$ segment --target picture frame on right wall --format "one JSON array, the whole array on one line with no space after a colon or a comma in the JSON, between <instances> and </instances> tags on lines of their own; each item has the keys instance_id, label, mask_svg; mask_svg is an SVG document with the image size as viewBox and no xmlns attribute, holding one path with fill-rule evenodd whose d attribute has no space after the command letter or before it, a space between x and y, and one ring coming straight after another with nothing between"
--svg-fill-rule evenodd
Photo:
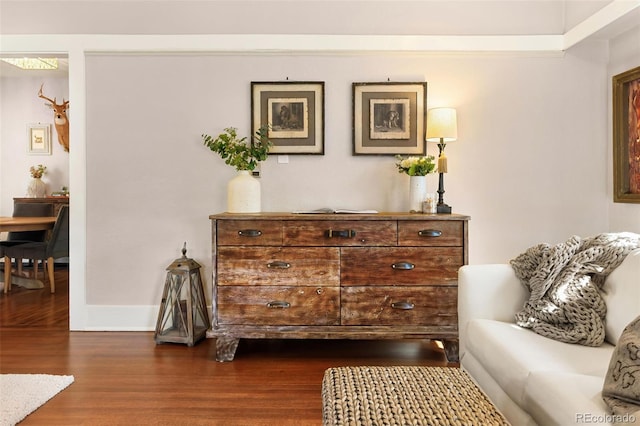
<instances>
[{"instance_id":1,"label":"picture frame on right wall","mask_svg":"<svg viewBox=\"0 0 640 426\"><path fill-rule=\"evenodd\" d=\"M640 203L640 66L623 73L613 76L613 144L614 202L625 203Z\"/></svg>"}]
</instances>

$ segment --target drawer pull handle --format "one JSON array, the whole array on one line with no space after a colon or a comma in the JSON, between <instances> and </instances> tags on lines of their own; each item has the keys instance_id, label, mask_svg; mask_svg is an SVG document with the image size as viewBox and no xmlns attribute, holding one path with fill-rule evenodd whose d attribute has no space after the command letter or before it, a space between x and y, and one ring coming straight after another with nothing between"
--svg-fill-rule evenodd
<instances>
[{"instance_id":1,"label":"drawer pull handle","mask_svg":"<svg viewBox=\"0 0 640 426\"><path fill-rule=\"evenodd\" d=\"M281 261L275 261L267 264L267 267L273 269L287 269L291 267L291 264L287 262Z\"/></svg>"},{"instance_id":2,"label":"drawer pull handle","mask_svg":"<svg viewBox=\"0 0 640 426\"><path fill-rule=\"evenodd\" d=\"M420 230L418 233L419 236L424 237L438 237L442 236L442 231L438 230L428 229L426 230Z\"/></svg>"},{"instance_id":3,"label":"drawer pull handle","mask_svg":"<svg viewBox=\"0 0 640 426\"><path fill-rule=\"evenodd\" d=\"M410 310L414 309L415 304L405 301L401 302L393 302L390 306L394 309L403 310Z\"/></svg>"},{"instance_id":4,"label":"drawer pull handle","mask_svg":"<svg viewBox=\"0 0 640 426\"><path fill-rule=\"evenodd\" d=\"M249 229L245 229L247 230L242 230L238 231L238 235L242 237L258 237L262 235L262 232L259 230Z\"/></svg>"},{"instance_id":5,"label":"drawer pull handle","mask_svg":"<svg viewBox=\"0 0 640 426\"><path fill-rule=\"evenodd\" d=\"M356 231L354 230L334 230L330 229L325 232L325 235L329 238L352 238L356 236Z\"/></svg>"},{"instance_id":6,"label":"drawer pull handle","mask_svg":"<svg viewBox=\"0 0 640 426\"><path fill-rule=\"evenodd\" d=\"M409 262L398 262L391 265L392 268L398 270L411 270L415 268L415 265Z\"/></svg>"},{"instance_id":7,"label":"drawer pull handle","mask_svg":"<svg viewBox=\"0 0 640 426\"><path fill-rule=\"evenodd\" d=\"M270 301L272 302L268 302L266 306L271 309L285 309L290 307L290 303L285 301Z\"/></svg>"}]
</instances>

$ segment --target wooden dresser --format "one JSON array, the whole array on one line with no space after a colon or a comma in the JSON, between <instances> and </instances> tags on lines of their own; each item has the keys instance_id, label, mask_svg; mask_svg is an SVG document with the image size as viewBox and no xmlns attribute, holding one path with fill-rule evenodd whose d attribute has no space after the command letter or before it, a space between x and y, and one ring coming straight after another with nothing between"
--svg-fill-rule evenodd
<instances>
[{"instance_id":1,"label":"wooden dresser","mask_svg":"<svg viewBox=\"0 0 640 426\"><path fill-rule=\"evenodd\" d=\"M53 204L54 212L54 216L58 216L57 215L62 205L69 205L70 197L64 196L46 196L48 197L37 198L15 197L13 198L14 202L14 206L18 203L40 203Z\"/></svg>"},{"instance_id":2,"label":"wooden dresser","mask_svg":"<svg viewBox=\"0 0 640 426\"><path fill-rule=\"evenodd\" d=\"M457 270L468 261L468 216L454 214L440 215L397 213L362 214L300 214L278 213L238 214L211 214L213 268L212 327L206 336L217 339L217 361L232 361L240 338L295 338L386 339L421 338L442 340L449 361L458 361L457 292Z\"/></svg>"}]
</instances>

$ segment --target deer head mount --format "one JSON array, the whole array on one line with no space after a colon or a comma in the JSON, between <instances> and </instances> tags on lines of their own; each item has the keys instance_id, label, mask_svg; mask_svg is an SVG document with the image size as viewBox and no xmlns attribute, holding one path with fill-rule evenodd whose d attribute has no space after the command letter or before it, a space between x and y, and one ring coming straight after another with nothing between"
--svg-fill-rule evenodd
<instances>
[{"instance_id":1,"label":"deer head mount","mask_svg":"<svg viewBox=\"0 0 640 426\"><path fill-rule=\"evenodd\" d=\"M69 107L69 101L63 100L63 104L57 104L55 96L53 100L43 95L43 82L37 96L50 102L45 104L54 111L54 122L58 138L58 141L67 153L69 150L69 123L66 111Z\"/></svg>"}]
</instances>

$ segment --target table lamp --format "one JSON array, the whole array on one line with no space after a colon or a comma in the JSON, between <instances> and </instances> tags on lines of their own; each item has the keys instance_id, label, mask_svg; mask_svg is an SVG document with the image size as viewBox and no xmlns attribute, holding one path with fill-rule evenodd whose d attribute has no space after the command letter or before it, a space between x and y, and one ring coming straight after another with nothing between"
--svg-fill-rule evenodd
<instances>
[{"instance_id":1,"label":"table lamp","mask_svg":"<svg viewBox=\"0 0 640 426\"><path fill-rule=\"evenodd\" d=\"M444 188L444 173L447 173L447 159L444 153L444 149L447 142L451 142L457 140L457 116L455 108L446 108L435 108L428 110L427 117L427 129L426 140L429 142L438 142L439 153L438 160L438 165L439 179L437 213L451 213L452 208L444 203L443 195L445 191Z\"/></svg>"}]
</instances>

